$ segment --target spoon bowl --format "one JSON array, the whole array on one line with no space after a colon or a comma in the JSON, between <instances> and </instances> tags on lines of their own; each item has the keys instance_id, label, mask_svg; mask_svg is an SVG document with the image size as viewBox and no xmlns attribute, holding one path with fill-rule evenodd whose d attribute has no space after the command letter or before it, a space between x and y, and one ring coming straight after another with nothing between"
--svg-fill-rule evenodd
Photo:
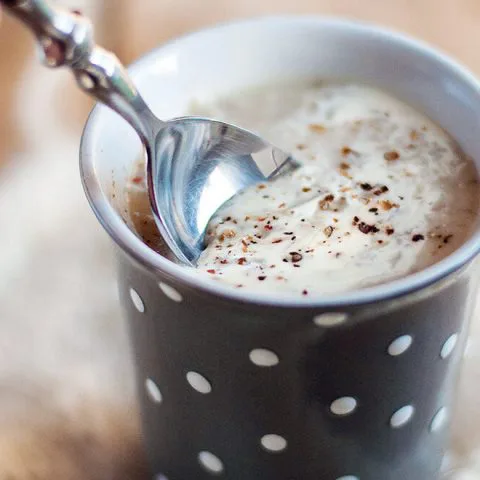
<instances>
[{"instance_id":1,"label":"spoon bowl","mask_svg":"<svg viewBox=\"0 0 480 480\"><path fill-rule=\"evenodd\" d=\"M95 45L91 22L77 11L69 11L54 7L44 0L0 0L7 10L25 24L36 36L46 65L53 68L66 66L71 69L81 89L116 112L134 128L145 148L148 197L157 227L167 246L179 262L194 265L204 247L204 232L209 220L223 203L242 190L256 183L266 181L295 169L299 164L290 156L253 133L236 126L204 118L186 117L164 122L154 115L132 82L126 70L115 55Z\"/></svg>"},{"instance_id":2,"label":"spoon bowl","mask_svg":"<svg viewBox=\"0 0 480 480\"><path fill-rule=\"evenodd\" d=\"M165 241L176 258L185 263L194 264L204 248L204 232L210 219L224 203L249 186L283 175L297 167L296 161L283 151L273 146L255 134L236 126L203 118L186 117L167 122L156 133L151 157L147 159L147 182L151 205L157 226Z\"/></svg>"}]
</instances>

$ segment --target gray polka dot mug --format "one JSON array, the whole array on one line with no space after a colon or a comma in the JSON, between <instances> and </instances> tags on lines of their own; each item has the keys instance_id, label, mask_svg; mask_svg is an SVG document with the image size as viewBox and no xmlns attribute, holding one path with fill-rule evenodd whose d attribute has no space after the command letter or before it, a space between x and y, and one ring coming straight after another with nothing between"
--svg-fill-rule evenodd
<instances>
[{"instance_id":1,"label":"gray polka dot mug","mask_svg":"<svg viewBox=\"0 0 480 480\"><path fill-rule=\"evenodd\" d=\"M86 192L97 217L117 245L120 298L127 316L134 357L145 441L154 479L177 480L222 478L232 480L436 480L448 438L449 417L454 400L455 384L467 332L476 282L474 259L480 249L480 229L457 252L418 274L383 285L329 297L295 298L273 294L246 294L209 281L200 280L195 271L179 266L145 246L125 216L125 186L140 148L134 132L120 118L102 106L97 106L88 120L81 145L81 170ZM480 163L480 122L480 84L462 67L421 43L375 27L338 20L309 17L278 17L254 19L217 27L183 37L146 55L131 68L132 76L158 117L170 118L184 114L190 99L226 94L250 86L300 78L351 79L380 87L416 106L453 135L467 153Z\"/></svg>"}]
</instances>

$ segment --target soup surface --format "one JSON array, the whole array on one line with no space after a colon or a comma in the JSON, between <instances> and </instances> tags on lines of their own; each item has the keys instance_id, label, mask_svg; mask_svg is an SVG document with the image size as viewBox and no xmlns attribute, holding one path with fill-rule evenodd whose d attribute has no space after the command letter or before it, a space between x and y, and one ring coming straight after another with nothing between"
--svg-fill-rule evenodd
<instances>
[{"instance_id":1,"label":"soup surface","mask_svg":"<svg viewBox=\"0 0 480 480\"><path fill-rule=\"evenodd\" d=\"M300 296L343 292L385 282L419 271L439 261L456 249L470 236L478 214L479 187L475 167L450 136L425 116L408 105L380 91L358 84L273 85L243 92L203 104L193 104L190 113L231 122L255 131L294 155L304 165L295 172L272 183L259 184L243 192L223 207L207 227L206 248L197 265L199 272L238 288L255 291L295 292ZM143 178L136 173L129 188L129 211L135 227L144 240L158 250L161 244L146 199Z\"/></svg>"}]
</instances>

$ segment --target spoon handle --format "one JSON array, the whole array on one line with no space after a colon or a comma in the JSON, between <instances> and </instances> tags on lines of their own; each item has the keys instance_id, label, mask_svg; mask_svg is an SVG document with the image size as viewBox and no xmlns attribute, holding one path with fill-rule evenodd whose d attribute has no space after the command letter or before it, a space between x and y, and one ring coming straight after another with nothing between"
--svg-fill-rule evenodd
<instances>
[{"instance_id":1,"label":"spoon handle","mask_svg":"<svg viewBox=\"0 0 480 480\"><path fill-rule=\"evenodd\" d=\"M149 109L131 80L125 68L114 54L96 45L94 41L92 23L78 11L70 11L51 5L47 0L0 0L0 5L4 6L7 12L19 19L35 36L39 44L43 63L52 68L66 66L71 69L79 86L82 90L118 113L133 127L145 143L152 132L152 125L158 125L159 121Z\"/></svg>"}]
</instances>

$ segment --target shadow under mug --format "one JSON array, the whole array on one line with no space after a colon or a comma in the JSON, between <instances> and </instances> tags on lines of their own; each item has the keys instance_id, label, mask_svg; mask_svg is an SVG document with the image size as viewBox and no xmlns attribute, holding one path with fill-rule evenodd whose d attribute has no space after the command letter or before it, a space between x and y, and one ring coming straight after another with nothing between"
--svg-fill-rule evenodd
<instances>
[{"instance_id":1,"label":"shadow under mug","mask_svg":"<svg viewBox=\"0 0 480 480\"><path fill-rule=\"evenodd\" d=\"M457 374L474 302L478 274L475 259L480 247L479 230L457 252L426 270L388 284L325 298L294 298L272 294L249 295L203 279L150 250L129 227L123 190L139 151L139 142L127 124L103 106L96 106L87 124L81 146L81 171L87 196L98 218L117 245L120 296L128 321L135 363L145 442L154 475L159 479L180 480L220 478L236 480L436 480L448 438L448 426ZM480 166L480 122L480 87L475 78L451 60L419 42L379 28L339 20L310 17L266 17L234 23L191 34L158 49L138 61L130 70L137 85L159 118L169 118L185 114L190 99L221 95L246 87L299 78L352 79L382 88L416 106L449 131Z\"/></svg>"}]
</instances>

